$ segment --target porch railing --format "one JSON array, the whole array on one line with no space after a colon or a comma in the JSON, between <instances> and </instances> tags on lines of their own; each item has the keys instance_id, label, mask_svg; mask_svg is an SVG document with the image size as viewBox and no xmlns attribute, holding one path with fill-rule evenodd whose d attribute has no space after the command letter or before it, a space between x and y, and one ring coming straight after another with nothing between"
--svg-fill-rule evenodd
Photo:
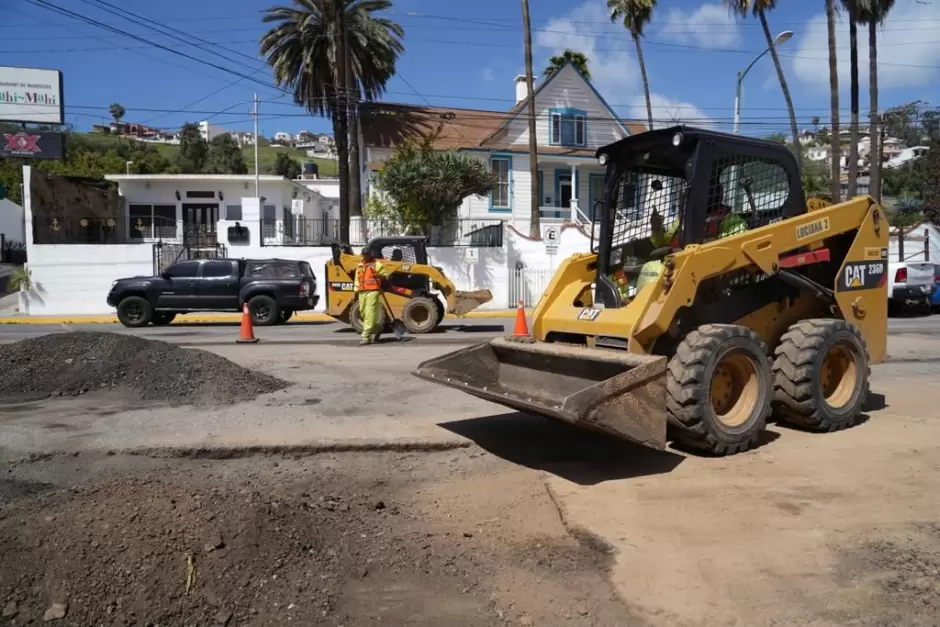
<instances>
[{"instance_id":1,"label":"porch railing","mask_svg":"<svg viewBox=\"0 0 940 627\"><path fill-rule=\"evenodd\" d=\"M155 216L145 217L131 216L34 216L32 223L33 239L35 244L82 245L152 244L162 242L176 243L190 248L212 248L218 246L218 235L212 225L190 225L178 220L172 220Z\"/></svg>"}]
</instances>

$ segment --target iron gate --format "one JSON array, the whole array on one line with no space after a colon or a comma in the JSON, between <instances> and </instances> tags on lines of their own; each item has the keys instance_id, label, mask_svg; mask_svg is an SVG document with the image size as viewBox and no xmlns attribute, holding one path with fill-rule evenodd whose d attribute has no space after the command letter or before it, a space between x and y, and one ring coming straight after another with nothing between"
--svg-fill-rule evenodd
<instances>
[{"instance_id":1,"label":"iron gate","mask_svg":"<svg viewBox=\"0 0 940 627\"><path fill-rule=\"evenodd\" d=\"M158 275L172 265L181 261L200 259L217 259L226 258L227 250L225 244L216 244L212 246L203 246L195 247L183 244L172 244L160 242L153 245L153 264L154 276Z\"/></svg>"}]
</instances>

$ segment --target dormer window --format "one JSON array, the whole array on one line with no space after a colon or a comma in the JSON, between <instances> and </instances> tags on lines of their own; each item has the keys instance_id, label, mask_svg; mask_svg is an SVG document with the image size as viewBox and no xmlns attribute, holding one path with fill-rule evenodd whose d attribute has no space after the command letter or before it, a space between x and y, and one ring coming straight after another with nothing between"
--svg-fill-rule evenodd
<instances>
[{"instance_id":1,"label":"dormer window","mask_svg":"<svg viewBox=\"0 0 940 627\"><path fill-rule=\"evenodd\" d=\"M584 111L570 108L563 109L550 109L549 116L550 120L549 127L549 141L550 145L582 147L587 145L587 116Z\"/></svg>"}]
</instances>

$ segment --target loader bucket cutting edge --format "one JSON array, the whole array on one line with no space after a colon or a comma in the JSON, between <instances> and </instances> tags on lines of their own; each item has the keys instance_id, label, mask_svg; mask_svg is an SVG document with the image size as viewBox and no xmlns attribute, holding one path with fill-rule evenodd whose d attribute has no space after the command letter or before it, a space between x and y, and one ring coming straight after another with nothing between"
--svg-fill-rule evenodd
<instances>
[{"instance_id":1,"label":"loader bucket cutting edge","mask_svg":"<svg viewBox=\"0 0 940 627\"><path fill-rule=\"evenodd\" d=\"M486 289L467 292L463 291L457 291L454 296L454 314L458 316L462 316L491 301L493 297L491 291Z\"/></svg>"},{"instance_id":2,"label":"loader bucket cutting edge","mask_svg":"<svg viewBox=\"0 0 940 627\"><path fill-rule=\"evenodd\" d=\"M664 449L666 444L665 377L667 361L665 357L636 355L619 351L540 342L526 343L499 338L459 350L421 363L413 373L420 378L458 389L483 399L528 413L540 415L601 432L657 449Z\"/></svg>"}]
</instances>

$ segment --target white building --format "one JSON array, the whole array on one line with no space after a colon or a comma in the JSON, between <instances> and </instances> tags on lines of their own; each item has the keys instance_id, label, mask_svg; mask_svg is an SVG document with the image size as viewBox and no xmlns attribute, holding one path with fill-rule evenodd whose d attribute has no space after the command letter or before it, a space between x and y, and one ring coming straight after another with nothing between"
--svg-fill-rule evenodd
<instances>
[{"instance_id":1,"label":"white building","mask_svg":"<svg viewBox=\"0 0 940 627\"><path fill-rule=\"evenodd\" d=\"M5 243L16 243L25 244L26 240L25 233L25 223L24 208L11 200L6 198L0 198L0 235Z\"/></svg>"},{"instance_id":2,"label":"white building","mask_svg":"<svg viewBox=\"0 0 940 627\"><path fill-rule=\"evenodd\" d=\"M898 168L916 159L926 156L929 151L929 146L915 146L913 147L905 148L896 156L885 163L885 167L890 168Z\"/></svg>"},{"instance_id":3,"label":"white building","mask_svg":"<svg viewBox=\"0 0 940 627\"><path fill-rule=\"evenodd\" d=\"M364 115L360 121L365 169L363 179L366 193L369 182L401 139L441 129L435 145L442 150L453 149L471 154L489 164L500 183L489 195L468 197L459 210L459 218L505 219L524 232L529 226L531 183L528 150L528 126L525 114L526 85L523 76L515 79L516 106L507 112L385 104L372 105L371 115ZM604 171L595 158L595 149L646 129L642 125L620 119L588 80L569 63L536 88L537 130L539 174L538 181L540 213L543 220L587 222L592 220L594 202L602 196Z\"/></svg>"},{"instance_id":4,"label":"white building","mask_svg":"<svg viewBox=\"0 0 940 627\"><path fill-rule=\"evenodd\" d=\"M275 143L281 143L286 145L291 143L293 139L290 133L284 132L275 132L273 139Z\"/></svg>"},{"instance_id":5,"label":"white building","mask_svg":"<svg viewBox=\"0 0 940 627\"><path fill-rule=\"evenodd\" d=\"M199 122L198 125L202 138L207 142L211 142L214 138L227 132L221 127L212 124L205 120Z\"/></svg>"},{"instance_id":6,"label":"white building","mask_svg":"<svg viewBox=\"0 0 940 627\"><path fill-rule=\"evenodd\" d=\"M254 133L246 131L237 131L230 133L235 140L241 147L248 146L253 146L255 142L255 138Z\"/></svg>"}]
</instances>

